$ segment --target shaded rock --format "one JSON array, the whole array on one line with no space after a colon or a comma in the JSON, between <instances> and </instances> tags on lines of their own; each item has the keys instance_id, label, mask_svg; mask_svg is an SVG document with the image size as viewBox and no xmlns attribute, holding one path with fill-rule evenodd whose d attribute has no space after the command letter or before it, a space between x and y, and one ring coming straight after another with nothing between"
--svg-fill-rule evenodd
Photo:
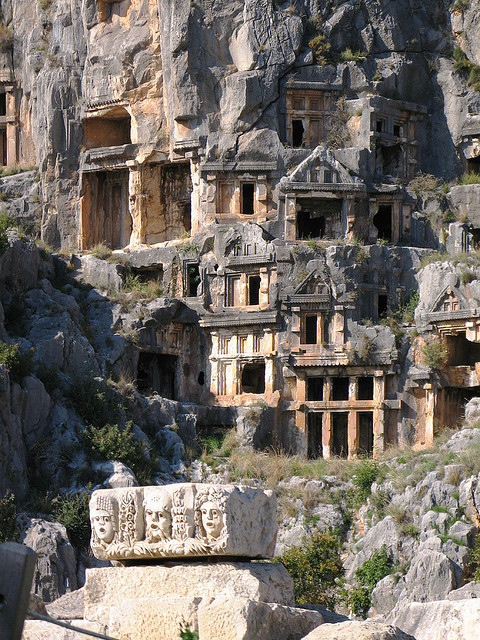
<instances>
[{"instance_id":1,"label":"shaded rock","mask_svg":"<svg viewBox=\"0 0 480 640\"><path fill-rule=\"evenodd\" d=\"M107 475L106 479L102 483L102 488L134 487L138 485L135 475L131 469L123 463L115 460L104 462L96 462L92 464L92 468L96 473Z\"/></svg>"},{"instance_id":2,"label":"shaded rock","mask_svg":"<svg viewBox=\"0 0 480 640\"><path fill-rule=\"evenodd\" d=\"M71 592L67 593L56 600L47 605L46 610L50 616L58 619L65 620L82 619L84 616L84 589L82 588Z\"/></svg>"},{"instance_id":3,"label":"shaded rock","mask_svg":"<svg viewBox=\"0 0 480 640\"><path fill-rule=\"evenodd\" d=\"M38 555L33 583L33 591L46 603L54 601L69 591L75 590L77 586L75 552L69 541L65 527L57 522L50 522L39 519L34 518L26 520L20 536L20 542L33 549Z\"/></svg>"}]
</instances>

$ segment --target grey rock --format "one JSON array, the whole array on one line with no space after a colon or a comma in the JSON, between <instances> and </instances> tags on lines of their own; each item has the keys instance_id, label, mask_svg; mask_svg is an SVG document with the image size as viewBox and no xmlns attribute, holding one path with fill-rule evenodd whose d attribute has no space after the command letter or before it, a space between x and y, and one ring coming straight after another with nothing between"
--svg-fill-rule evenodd
<instances>
[{"instance_id":1,"label":"grey rock","mask_svg":"<svg viewBox=\"0 0 480 640\"><path fill-rule=\"evenodd\" d=\"M21 542L35 551L38 555L33 583L33 591L46 603L51 602L68 592L76 589L77 585L75 552L69 541L65 527L57 522L51 522L34 518L26 518L20 537Z\"/></svg>"},{"instance_id":2,"label":"grey rock","mask_svg":"<svg viewBox=\"0 0 480 640\"><path fill-rule=\"evenodd\" d=\"M92 464L92 468L95 472L107 476L101 485L102 488L111 488L130 487L138 486L138 483L132 470L122 462L114 460L104 462L95 462Z\"/></svg>"},{"instance_id":3,"label":"grey rock","mask_svg":"<svg viewBox=\"0 0 480 640\"><path fill-rule=\"evenodd\" d=\"M56 600L48 604L46 608L48 613L50 616L60 620L67 620L82 619L84 616L84 589L81 588L74 591L67 593Z\"/></svg>"}]
</instances>

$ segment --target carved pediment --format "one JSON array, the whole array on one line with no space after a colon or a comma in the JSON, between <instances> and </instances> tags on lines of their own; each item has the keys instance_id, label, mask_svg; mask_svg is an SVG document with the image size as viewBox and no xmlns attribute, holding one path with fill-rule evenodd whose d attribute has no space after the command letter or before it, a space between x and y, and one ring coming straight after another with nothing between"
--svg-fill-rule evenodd
<instances>
[{"instance_id":1,"label":"carved pediment","mask_svg":"<svg viewBox=\"0 0 480 640\"><path fill-rule=\"evenodd\" d=\"M331 297L331 291L330 286L323 275L317 271L313 271L298 285L294 292L294 295L321 295Z\"/></svg>"},{"instance_id":2,"label":"carved pediment","mask_svg":"<svg viewBox=\"0 0 480 640\"><path fill-rule=\"evenodd\" d=\"M469 306L465 297L456 287L446 286L437 298L429 310L430 313L445 312L454 312L468 309Z\"/></svg>"},{"instance_id":3,"label":"carved pediment","mask_svg":"<svg viewBox=\"0 0 480 640\"><path fill-rule=\"evenodd\" d=\"M289 183L314 183L327 185L330 184L351 184L359 182L351 176L346 167L336 160L332 151L325 147L319 146L283 180L285 180Z\"/></svg>"}]
</instances>

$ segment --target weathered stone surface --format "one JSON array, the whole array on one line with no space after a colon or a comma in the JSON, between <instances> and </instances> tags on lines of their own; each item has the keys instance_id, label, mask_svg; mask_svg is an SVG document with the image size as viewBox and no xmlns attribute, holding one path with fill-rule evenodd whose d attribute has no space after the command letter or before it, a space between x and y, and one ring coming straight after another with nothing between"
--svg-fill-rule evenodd
<instances>
[{"instance_id":1,"label":"weathered stone surface","mask_svg":"<svg viewBox=\"0 0 480 640\"><path fill-rule=\"evenodd\" d=\"M325 624L320 626L306 636L303 640L419 640L409 635L397 627L376 622L370 621L349 621L336 624Z\"/></svg>"},{"instance_id":2,"label":"weathered stone surface","mask_svg":"<svg viewBox=\"0 0 480 640\"><path fill-rule=\"evenodd\" d=\"M277 640L281 629L282 640L298 640L314 628L323 623L323 618L321 614L315 611L311 611L269 603L253 601L249 599L229 596L215 598L212 602L202 601L198 611L198 621L199 637L209 640L256 640L260 638L267 640Z\"/></svg>"},{"instance_id":3,"label":"weathered stone surface","mask_svg":"<svg viewBox=\"0 0 480 640\"><path fill-rule=\"evenodd\" d=\"M59 523L36 519L28 519L25 523L20 538L21 542L35 551L38 555L33 583L33 592L41 597L44 602L52 602L67 592L76 589L77 584L75 552L68 539L65 527Z\"/></svg>"},{"instance_id":4,"label":"weathered stone surface","mask_svg":"<svg viewBox=\"0 0 480 640\"><path fill-rule=\"evenodd\" d=\"M436 551L426 550L421 550L414 558L411 566L405 577L405 588L408 594L407 598L411 601L424 602L445 598L448 593L457 586L454 567L452 562L444 555Z\"/></svg>"},{"instance_id":5,"label":"weathered stone surface","mask_svg":"<svg viewBox=\"0 0 480 640\"><path fill-rule=\"evenodd\" d=\"M415 640L471 640L477 636L480 625L480 601L476 599L471 599L452 602L447 600L425 603L410 603L400 608L387 617L387 622L401 628L407 633L415 634Z\"/></svg>"},{"instance_id":6,"label":"weathered stone surface","mask_svg":"<svg viewBox=\"0 0 480 640\"><path fill-rule=\"evenodd\" d=\"M23 631L22 640L85 640L86 634L76 632L59 627L47 622L31 620L26 620ZM108 630L106 626L98 623L83 620L81 621L74 621L74 626L95 632L105 634Z\"/></svg>"},{"instance_id":7,"label":"weathered stone surface","mask_svg":"<svg viewBox=\"0 0 480 640\"><path fill-rule=\"evenodd\" d=\"M82 619L84 616L84 611L85 607L84 602L84 589L81 588L65 594L56 600L48 604L46 608L49 615L57 619L67 620L78 619Z\"/></svg>"},{"instance_id":8,"label":"weathered stone surface","mask_svg":"<svg viewBox=\"0 0 480 640\"><path fill-rule=\"evenodd\" d=\"M150 558L155 557L242 556L252 558L271 557L274 551L276 532L276 500L272 491L263 491L244 486L195 484L174 484L162 487L151 487L123 490L99 490L93 493L90 504L90 515L92 526L92 549L97 557L105 560Z\"/></svg>"},{"instance_id":9,"label":"weathered stone surface","mask_svg":"<svg viewBox=\"0 0 480 640\"><path fill-rule=\"evenodd\" d=\"M124 600L133 599L143 596L151 598L164 598L174 594L179 597L196 598L216 598L222 596L247 598L254 601L275 603L288 606L294 606L293 582L283 565L260 563L222 563L212 564L178 564L167 566L151 566L90 569L86 571L85 600L85 617L90 620L108 623L111 607L119 607Z\"/></svg>"},{"instance_id":10,"label":"weathered stone surface","mask_svg":"<svg viewBox=\"0 0 480 640\"><path fill-rule=\"evenodd\" d=\"M119 264L115 264L98 258L92 255L85 255L75 259L79 262L77 273L74 275L86 283L101 290L112 292L117 292L121 290L123 286L123 279L125 275L125 267Z\"/></svg>"}]
</instances>

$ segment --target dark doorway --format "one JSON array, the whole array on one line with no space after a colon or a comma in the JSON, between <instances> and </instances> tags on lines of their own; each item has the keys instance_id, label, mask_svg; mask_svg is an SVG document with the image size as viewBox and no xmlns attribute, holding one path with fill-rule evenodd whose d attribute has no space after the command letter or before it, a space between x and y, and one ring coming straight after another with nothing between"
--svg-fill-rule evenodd
<instances>
[{"instance_id":1,"label":"dark doorway","mask_svg":"<svg viewBox=\"0 0 480 640\"><path fill-rule=\"evenodd\" d=\"M366 377L362 377L358 378L358 400L373 400L374 390L374 382L372 376L368 376Z\"/></svg>"},{"instance_id":2,"label":"dark doorway","mask_svg":"<svg viewBox=\"0 0 480 640\"><path fill-rule=\"evenodd\" d=\"M6 129L4 128L0 128L0 164L4 166L7 165L7 140Z\"/></svg>"},{"instance_id":3,"label":"dark doorway","mask_svg":"<svg viewBox=\"0 0 480 640\"><path fill-rule=\"evenodd\" d=\"M377 309L378 317L379 319L386 316L387 315L388 307L388 296L384 294L379 294L377 300Z\"/></svg>"},{"instance_id":4,"label":"dark doorway","mask_svg":"<svg viewBox=\"0 0 480 640\"><path fill-rule=\"evenodd\" d=\"M259 300L261 280L260 276L254 275L248 277L248 305L259 305Z\"/></svg>"},{"instance_id":5,"label":"dark doorway","mask_svg":"<svg viewBox=\"0 0 480 640\"><path fill-rule=\"evenodd\" d=\"M381 240L385 240L388 242L392 242L392 209L391 205L380 205L377 214L374 216L373 221L374 226L377 228L377 238Z\"/></svg>"},{"instance_id":6,"label":"dark doorway","mask_svg":"<svg viewBox=\"0 0 480 640\"><path fill-rule=\"evenodd\" d=\"M0 116L6 116L6 93L4 92L2 93L0 93Z\"/></svg>"},{"instance_id":7,"label":"dark doorway","mask_svg":"<svg viewBox=\"0 0 480 640\"><path fill-rule=\"evenodd\" d=\"M475 362L480 362L480 344L467 340L465 333L462 332L454 336L447 336L447 347L448 355L447 364L450 366L475 366Z\"/></svg>"},{"instance_id":8,"label":"dark doorway","mask_svg":"<svg viewBox=\"0 0 480 640\"><path fill-rule=\"evenodd\" d=\"M265 392L265 363L248 363L244 365L241 380L241 393L250 393L261 394Z\"/></svg>"},{"instance_id":9,"label":"dark doorway","mask_svg":"<svg viewBox=\"0 0 480 640\"><path fill-rule=\"evenodd\" d=\"M303 198L298 198L297 203L297 239L321 238L326 237L332 238L339 237L343 234L342 215L343 202L341 199Z\"/></svg>"},{"instance_id":10,"label":"dark doorway","mask_svg":"<svg viewBox=\"0 0 480 640\"><path fill-rule=\"evenodd\" d=\"M189 201L181 204L183 210L182 213L182 223L187 233L191 232L191 202Z\"/></svg>"},{"instance_id":11,"label":"dark doorway","mask_svg":"<svg viewBox=\"0 0 480 640\"><path fill-rule=\"evenodd\" d=\"M348 413L344 412L339 413L332 413L332 455L342 457L348 457Z\"/></svg>"},{"instance_id":12,"label":"dark doorway","mask_svg":"<svg viewBox=\"0 0 480 640\"><path fill-rule=\"evenodd\" d=\"M140 352L139 356L137 374L137 387L140 392L147 393L155 391L162 397L170 399L176 399L175 375L177 364L177 356L159 354L148 352Z\"/></svg>"},{"instance_id":13,"label":"dark doorway","mask_svg":"<svg viewBox=\"0 0 480 640\"><path fill-rule=\"evenodd\" d=\"M310 412L308 415L308 447L307 452L308 458L316 458L323 457L322 442L322 431L323 413L315 412Z\"/></svg>"},{"instance_id":14,"label":"dark doorway","mask_svg":"<svg viewBox=\"0 0 480 640\"><path fill-rule=\"evenodd\" d=\"M473 173L480 174L480 157L476 157L467 160L467 172L469 173Z\"/></svg>"},{"instance_id":15,"label":"dark doorway","mask_svg":"<svg viewBox=\"0 0 480 640\"><path fill-rule=\"evenodd\" d=\"M358 454L367 455L373 455L373 444L374 440L373 431L373 412L360 412L357 414L358 440L359 443L358 448Z\"/></svg>"},{"instance_id":16,"label":"dark doorway","mask_svg":"<svg viewBox=\"0 0 480 640\"><path fill-rule=\"evenodd\" d=\"M344 401L348 400L349 388L349 378L347 377L332 378L332 401Z\"/></svg>"},{"instance_id":17,"label":"dark doorway","mask_svg":"<svg viewBox=\"0 0 480 640\"><path fill-rule=\"evenodd\" d=\"M307 401L323 401L323 391L324 381L323 377L308 377L307 380Z\"/></svg>"},{"instance_id":18,"label":"dark doorway","mask_svg":"<svg viewBox=\"0 0 480 640\"><path fill-rule=\"evenodd\" d=\"M188 264L187 269L187 297L197 297L198 293L198 287L201 281L198 264Z\"/></svg>"},{"instance_id":19,"label":"dark doorway","mask_svg":"<svg viewBox=\"0 0 480 640\"><path fill-rule=\"evenodd\" d=\"M305 318L305 344L317 344L317 322L318 320L317 315L306 315Z\"/></svg>"},{"instance_id":20,"label":"dark doorway","mask_svg":"<svg viewBox=\"0 0 480 640\"><path fill-rule=\"evenodd\" d=\"M292 147L301 147L304 141L304 135L305 131L302 120L292 120Z\"/></svg>"},{"instance_id":21,"label":"dark doorway","mask_svg":"<svg viewBox=\"0 0 480 640\"><path fill-rule=\"evenodd\" d=\"M245 215L254 215L254 205L255 183L242 183L242 189L241 206L242 208L241 213Z\"/></svg>"}]
</instances>

